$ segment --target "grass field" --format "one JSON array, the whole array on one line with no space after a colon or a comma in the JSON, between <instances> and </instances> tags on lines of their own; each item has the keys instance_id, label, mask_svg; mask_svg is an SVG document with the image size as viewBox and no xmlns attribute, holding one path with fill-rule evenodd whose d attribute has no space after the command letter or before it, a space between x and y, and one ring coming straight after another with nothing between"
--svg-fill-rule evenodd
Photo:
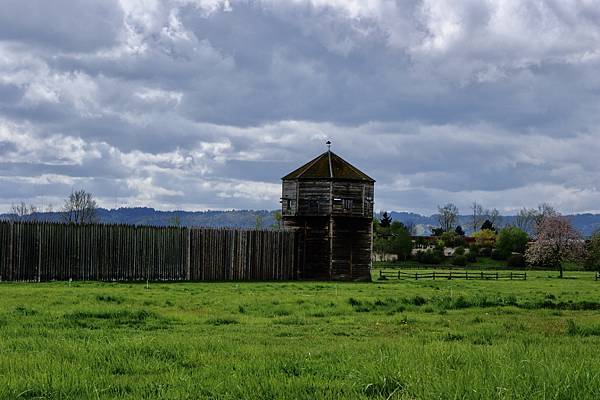
<instances>
[{"instance_id":1,"label":"grass field","mask_svg":"<svg viewBox=\"0 0 600 400\"><path fill-rule=\"evenodd\" d=\"M569 279L558 280L555 272L531 272L527 281L392 281L365 283L288 282L284 283L208 283L134 284L85 283L0 284L0 399L69 399L144 398L193 399L197 398L410 399L600 399L600 282L594 282L592 273L572 272Z\"/></svg>"}]
</instances>

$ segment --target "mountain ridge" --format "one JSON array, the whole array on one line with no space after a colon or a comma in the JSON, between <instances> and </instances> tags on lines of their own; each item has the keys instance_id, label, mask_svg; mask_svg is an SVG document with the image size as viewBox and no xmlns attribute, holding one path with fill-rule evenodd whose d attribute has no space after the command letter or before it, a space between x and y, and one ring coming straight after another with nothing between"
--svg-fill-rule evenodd
<instances>
[{"instance_id":1,"label":"mountain ridge","mask_svg":"<svg viewBox=\"0 0 600 400\"><path fill-rule=\"evenodd\" d=\"M169 211L159 210L149 207L121 207L123 208L111 209L99 208L97 216L100 223L164 226L172 225L189 226L222 227L253 228L259 227L266 228L278 226L275 216L276 210L229 210L187 211L179 210ZM428 234L431 227L437 226L436 214L428 216L412 212L398 211L389 211L392 220L415 226L418 230L417 234ZM600 229L600 214L582 213L565 215L583 235L588 236ZM24 220L36 220L52 222L57 222L61 220L61 212L38 212L22 218ZM469 215L459 215L459 223L468 234L470 217ZM516 216L512 215L501 216L500 226L514 223ZM6 213L0 215L0 220L7 220L14 219L14 214ZM375 213L376 218L380 218L381 213Z\"/></svg>"}]
</instances>

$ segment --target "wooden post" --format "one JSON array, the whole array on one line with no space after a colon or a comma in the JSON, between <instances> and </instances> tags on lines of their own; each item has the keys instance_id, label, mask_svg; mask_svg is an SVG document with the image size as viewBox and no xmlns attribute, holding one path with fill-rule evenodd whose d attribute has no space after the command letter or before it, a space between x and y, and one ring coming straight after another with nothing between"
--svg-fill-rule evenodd
<instances>
[{"instance_id":1,"label":"wooden post","mask_svg":"<svg viewBox=\"0 0 600 400\"><path fill-rule=\"evenodd\" d=\"M333 183L334 182L330 181L330 187L329 200L330 204L329 217L329 278L333 280ZM334 176L331 170L331 160L329 157L330 167L330 176Z\"/></svg>"},{"instance_id":2,"label":"wooden post","mask_svg":"<svg viewBox=\"0 0 600 400\"><path fill-rule=\"evenodd\" d=\"M8 276L8 281L13 280L13 275L14 265L13 267L14 259L13 253L14 241L14 222L10 221L9 237L8 260L7 267L8 265L8 269L7 274Z\"/></svg>"},{"instance_id":3,"label":"wooden post","mask_svg":"<svg viewBox=\"0 0 600 400\"><path fill-rule=\"evenodd\" d=\"M37 282L41 282L41 268L42 252L41 247L42 249L41 232L41 227L39 223L37 226L37 234L38 254L38 259L37 278Z\"/></svg>"},{"instance_id":4,"label":"wooden post","mask_svg":"<svg viewBox=\"0 0 600 400\"><path fill-rule=\"evenodd\" d=\"M191 280L191 229L189 228L185 228L187 233L186 238L187 236L186 247L186 280L189 281Z\"/></svg>"}]
</instances>

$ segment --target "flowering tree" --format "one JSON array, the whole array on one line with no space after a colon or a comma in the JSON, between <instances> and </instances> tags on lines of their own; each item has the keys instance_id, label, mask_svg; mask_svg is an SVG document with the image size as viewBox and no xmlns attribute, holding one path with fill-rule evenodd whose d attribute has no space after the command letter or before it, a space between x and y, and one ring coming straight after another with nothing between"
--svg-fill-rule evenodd
<instances>
[{"instance_id":1,"label":"flowering tree","mask_svg":"<svg viewBox=\"0 0 600 400\"><path fill-rule=\"evenodd\" d=\"M529 246L525 256L528 263L535 265L551 267L557 267L560 271L560 277L563 278L563 267L562 263L567 260L579 259L584 254L584 242L578 233L567 218L560 216L549 216L542 219L537 225L537 240Z\"/></svg>"}]
</instances>

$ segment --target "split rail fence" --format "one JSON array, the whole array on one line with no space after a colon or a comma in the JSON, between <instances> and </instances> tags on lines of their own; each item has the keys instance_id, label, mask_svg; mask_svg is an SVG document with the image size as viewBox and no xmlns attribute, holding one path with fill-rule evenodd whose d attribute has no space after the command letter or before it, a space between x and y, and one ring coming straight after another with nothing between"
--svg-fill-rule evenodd
<instances>
[{"instance_id":1,"label":"split rail fence","mask_svg":"<svg viewBox=\"0 0 600 400\"><path fill-rule=\"evenodd\" d=\"M523 272L508 272L504 273L498 272L468 272L470 271L438 272L434 271L425 273L421 272L409 273L410 272L380 270L380 279L387 279L391 278L398 279L412 279L416 280L423 279L445 279L449 280L456 279L479 280L527 280L527 275Z\"/></svg>"},{"instance_id":2,"label":"split rail fence","mask_svg":"<svg viewBox=\"0 0 600 400\"><path fill-rule=\"evenodd\" d=\"M0 281L100 280L105 281L186 281L225 280L290 280L296 278L297 232L282 230L252 230L209 228L165 227L94 224L69 224L26 222L0 222Z\"/></svg>"}]
</instances>

